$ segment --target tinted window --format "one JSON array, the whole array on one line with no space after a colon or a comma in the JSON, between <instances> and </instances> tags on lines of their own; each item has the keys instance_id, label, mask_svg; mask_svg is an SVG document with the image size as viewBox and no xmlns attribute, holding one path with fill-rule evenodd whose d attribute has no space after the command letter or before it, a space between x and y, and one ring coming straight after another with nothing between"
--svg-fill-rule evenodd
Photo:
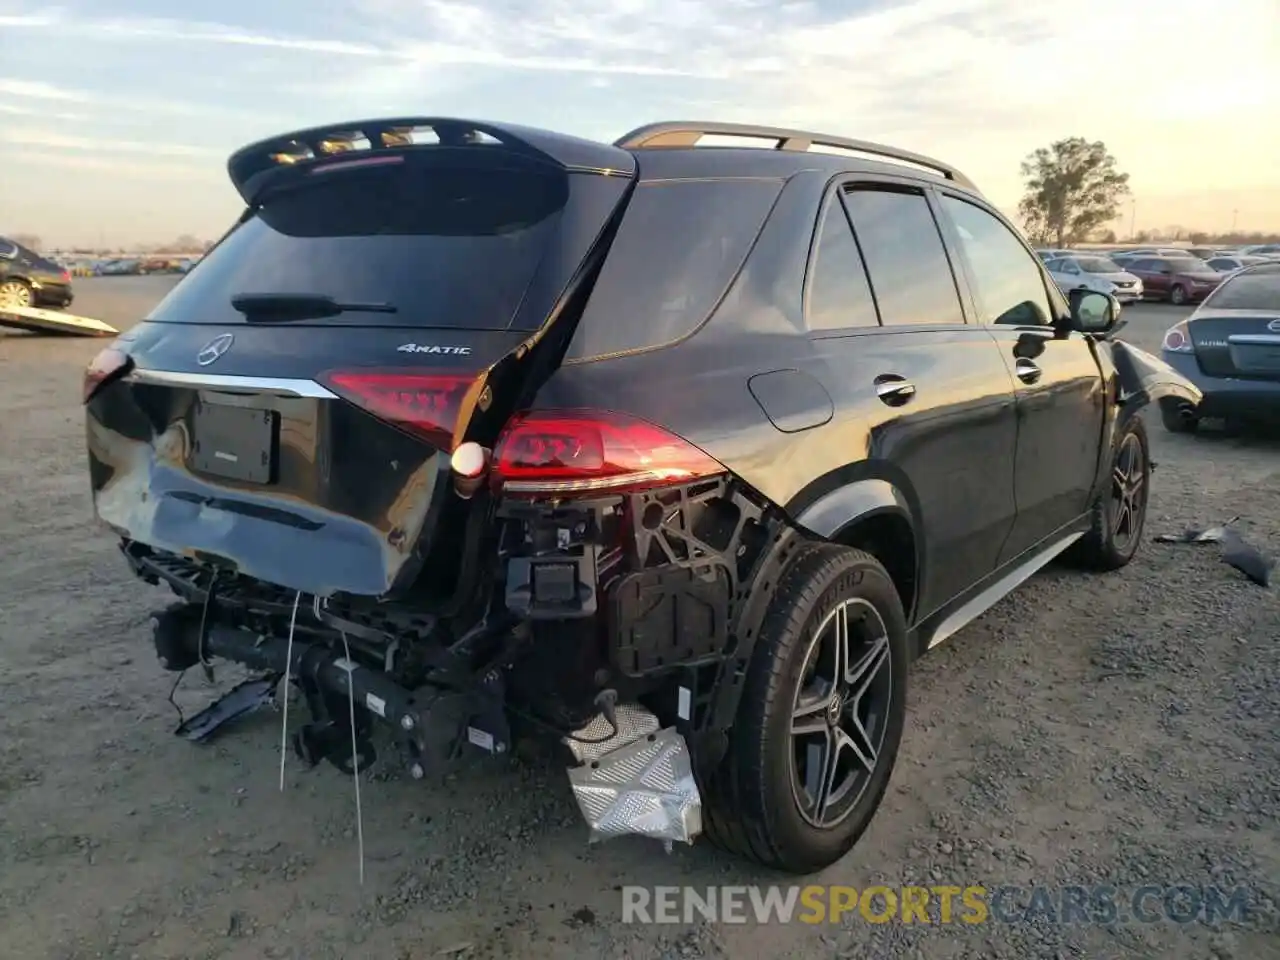
<instances>
[{"instance_id":1,"label":"tinted window","mask_svg":"<svg viewBox=\"0 0 1280 960\"><path fill-rule=\"evenodd\" d=\"M1149 272L1158 272L1161 265L1160 261L1148 259L1137 259L1139 260L1130 261L1127 268L1132 271Z\"/></svg>"},{"instance_id":2,"label":"tinted window","mask_svg":"<svg viewBox=\"0 0 1280 960\"><path fill-rule=\"evenodd\" d=\"M1051 318L1048 298L1039 268L1013 232L994 216L974 205L952 197L943 197L943 205L957 229L965 256L973 273L984 322L1001 324L1036 325L1049 323Z\"/></svg>"},{"instance_id":3,"label":"tinted window","mask_svg":"<svg viewBox=\"0 0 1280 960\"><path fill-rule=\"evenodd\" d=\"M782 187L779 180L687 180L644 183L637 185L569 349L569 359L597 356L661 345L689 335L709 316L743 263Z\"/></svg>"},{"instance_id":4,"label":"tinted window","mask_svg":"<svg viewBox=\"0 0 1280 960\"><path fill-rule=\"evenodd\" d=\"M853 327L879 326L876 309L860 254L844 210L837 199L827 205L813 262L807 314L808 326L811 331L835 330Z\"/></svg>"},{"instance_id":5,"label":"tinted window","mask_svg":"<svg viewBox=\"0 0 1280 960\"><path fill-rule=\"evenodd\" d=\"M326 295L343 302L390 302L397 313L347 313L326 322L454 328L503 329L509 325L544 254L553 241L570 194L570 176L538 167L504 165L496 161L462 167L427 160L333 172L300 180L268 197L261 209L219 243L150 315L160 321L238 323L245 318L231 307L230 298L239 293L297 293Z\"/></svg>"},{"instance_id":6,"label":"tinted window","mask_svg":"<svg viewBox=\"0 0 1280 960\"><path fill-rule=\"evenodd\" d=\"M1046 261L1045 265L1046 269L1052 272L1062 272L1065 267L1065 262L1059 259Z\"/></svg>"},{"instance_id":7,"label":"tinted window","mask_svg":"<svg viewBox=\"0 0 1280 960\"><path fill-rule=\"evenodd\" d=\"M924 196L920 194L861 188L847 192L845 199L856 236L865 260L882 322L886 325L917 324L952 324L964 322L955 282L940 235Z\"/></svg>"},{"instance_id":8,"label":"tinted window","mask_svg":"<svg viewBox=\"0 0 1280 960\"><path fill-rule=\"evenodd\" d=\"M1253 272L1237 275L1227 280L1206 299L1206 306L1220 309L1256 310L1271 313L1280 313L1280 265L1275 270L1269 267L1257 269Z\"/></svg>"}]
</instances>

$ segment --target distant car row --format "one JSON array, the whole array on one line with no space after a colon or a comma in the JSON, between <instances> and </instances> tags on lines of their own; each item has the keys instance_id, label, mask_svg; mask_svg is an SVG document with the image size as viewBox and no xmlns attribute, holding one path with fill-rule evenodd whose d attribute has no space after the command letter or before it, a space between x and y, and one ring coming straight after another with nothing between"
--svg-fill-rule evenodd
<instances>
[{"instance_id":1,"label":"distant car row","mask_svg":"<svg viewBox=\"0 0 1280 960\"><path fill-rule=\"evenodd\" d=\"M148 258L92 259L55 258L75 276L115 276L161 274L186 274L199 258L193 257L153 257Z\"/></svg>"},{"instance_id":2,"label":"distant car row","mask_svg":"<svg viewBox=\"0 0 1280 960\"><path fill-rule=\"evenodd\" d=\"M1235 250L1199 247L1189 248L1158 247L1107 251L1095 250L1043 249L1038 252L1052 278L1063 291L1090 290L1111 294L1122 303L1150 300L1167 301L1176 305L1201 302L1229 276L1246 267L1280 259L1280 244L1267 244Z\"/></svg>"}]
</instances>

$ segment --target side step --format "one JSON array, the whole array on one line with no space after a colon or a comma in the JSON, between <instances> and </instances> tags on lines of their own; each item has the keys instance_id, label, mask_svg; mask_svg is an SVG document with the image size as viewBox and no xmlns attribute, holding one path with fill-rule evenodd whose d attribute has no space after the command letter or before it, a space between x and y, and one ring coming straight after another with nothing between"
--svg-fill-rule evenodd
<instances>
[{"instance_id":1,"label":"side step","mask_svg":"<svg viewBox=\"0 0 1280 960\"><path fill-rule=\"evenodd\" d=\"M702 831L702 802L693 773L689 749L684 737L673 728L660 729L658 718L640 705L622 704L616 708L614 726L601 714L564 742L580 764L567 770L573 795L590 830L589 842L595 843L617 836L632 834L662 840L669 848L674 841L691 844Z\"/></svg>"}]
</instances>

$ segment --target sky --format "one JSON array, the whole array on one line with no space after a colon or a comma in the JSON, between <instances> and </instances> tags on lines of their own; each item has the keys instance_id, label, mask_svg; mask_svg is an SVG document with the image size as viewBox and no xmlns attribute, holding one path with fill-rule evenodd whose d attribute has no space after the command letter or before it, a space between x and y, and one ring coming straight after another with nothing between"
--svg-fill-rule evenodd
<instances>
[{"instance_id":1,"label":"sky","mask_svg":"<svg viewBox=\"0 0 1280 960\"><path fill-rule=\"evenodd\" d=\"M524 123L607 140L654 119L727 120L803 128L885 142L944 159L963 170L993 202L1012 213L1020 194L1019 162L1033 149L1069 135L1103 140L1131 178L1133 197L1117 227L1280 230L1280 4L1273 0L1087 0L1042 4L1019 0L371 0L187 0L72 0L64 4L0 0L0 232L38 234L47 245L159 243L185 233L215 239L240 211L224 169L227 155L247 142L309 126L377 116L449 116Z\"/></svg>"}]
</instances>

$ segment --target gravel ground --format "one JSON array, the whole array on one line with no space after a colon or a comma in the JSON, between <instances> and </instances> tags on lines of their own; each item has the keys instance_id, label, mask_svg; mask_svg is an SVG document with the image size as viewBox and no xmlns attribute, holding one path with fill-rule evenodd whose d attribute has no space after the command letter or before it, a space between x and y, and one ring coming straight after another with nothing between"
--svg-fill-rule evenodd
<instances>
[{"instance_id":1,"label":"gravel ground","mask_svg":"<svg viewBox=\"0 0 1280 960\"><path fill-rule=\"evenodd\" d=\"M1130 568L1107 577L1048 570L918 665L912 677L910 724L885 804L859 848L819 881L844 884L1111 884L1127 891L1145 884L1247 885L1255 908L1245 921L1225 924L1015 925L646 926L622 924L619 884L766 884L772 880L702 844L664 856L660 846L627 839L589 849L562 772L537 759L474 767L442 783L412 783L394 776L363 789L366 881L359 887L351 784L326 765L309 772L291 760L285 794L278 793L278 715L255 717L206 748L175 739L167 679L149 649L145 618L167 595L130 579L110 537L91 524L78 404L80 370L100 343L0 334L0 475L9 505L0 510L0 956L7 958L457 958L934 957L1280 957L1280 619L1276 591L1250 585L1206 548L1148 543ZM1153 425L1154 479L1148 533L1237 516L1256 542L1280 545L1280 440L1263 437L1172 437ZM127 327L169 283L144 277L79 281L77 310ZM1177 310L1133 307L1125 336L1152 350ZM177 700L190 712L210 698L202 677L187 678Z\"/></svg>"}]
</instances>

